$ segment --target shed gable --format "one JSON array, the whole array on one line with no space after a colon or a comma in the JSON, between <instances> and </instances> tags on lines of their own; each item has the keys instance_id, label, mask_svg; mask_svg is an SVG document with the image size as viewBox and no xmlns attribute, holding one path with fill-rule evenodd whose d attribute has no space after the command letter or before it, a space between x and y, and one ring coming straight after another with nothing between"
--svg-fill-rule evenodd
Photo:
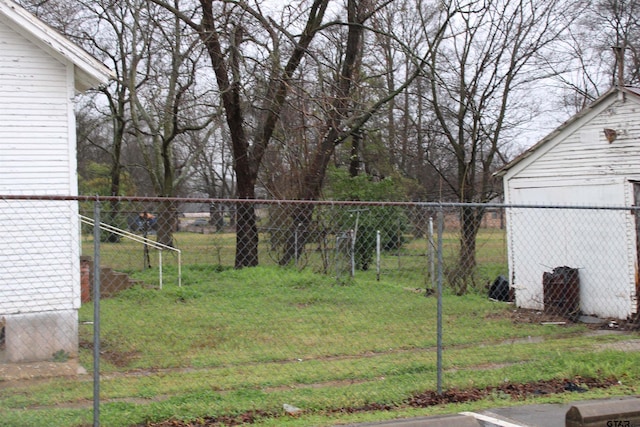
<instances>
[{"instance_id":1,"label":"shed gable","mask_svg":"<svg viewBox=\"0 0 640 427\"><path fill-rule=\"evenodd\" d=\"M640 104L635 96L623 102L618 100L601 106L591 114L584 116L548 142L549 147L538 155L534 156L508 179L532 179L557 182L562 179L565 183L570 180L581 181L607 177L636 175L640 173L638 166L640 162ZM609 142L605 135L605 129L613 130L617 134L615 141Z\"/></svg>"}]
</instances>

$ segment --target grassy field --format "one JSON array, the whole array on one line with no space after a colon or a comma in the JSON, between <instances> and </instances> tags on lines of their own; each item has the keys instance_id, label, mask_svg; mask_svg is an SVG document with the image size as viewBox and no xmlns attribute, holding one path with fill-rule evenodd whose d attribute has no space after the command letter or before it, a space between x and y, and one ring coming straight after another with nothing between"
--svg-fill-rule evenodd
<instances>
[{"instance_id":1,"label":"grassy field","mask_svg":"<svg viewBox=\"0 0 640 427\"><path fill-rule=\"evenodd\" d=\"M496 392L478 402L412 408L405 403L412 395L436 389L437 298L424 296L427 272L424 240L411 240L400 254L385 254L383 275L377 280L375 271L358 272L353 280L337 281L334 274L318 274L312 267L303 270L270 266L232 270L233 235L181 233L175 237L183 250L182 288L177 286L177 268L170 257L165 257L164 288L159 291L157 267L145 270L119 265L148 286L136 286L101 302L101 424L108 427L146 425L171 419L197 422L208 417L225 418L257 413L251 420L261 426L317 426L451 412L525 403ZM535 313L516 313L512 305L489 301L479 289L461 298L446 291L443 297L443 389L479 389L494 385L566 378L617 378L621 385L607 389L586 391L578 399L638 393L640 352L628 351L628 344L640 341L638 333L590 329L582 324L544 325ZM92 379L88 376L19 382L0 381L0 426L84 426L92 424ZM480 265L487 279L504 268L504 235L492 231L483 236L479 250ZM80 311L80 364L92 373L93 306L87 303ZM117 260L119 254L142 252L138 246L121 243L102 246L104 260ZM535 402L557 402L577 397L569 394L539 396ZM293 405L305 411L295 418L285 415L283 404ZM455 235L449 235L448 247L455 247ZM357 410L380 407L387 410Z\"/></svg>"},{"instance_id":2,"label":"grassy field","mask_svg":"<svg viewBox=\"0 0 640 427\"><path fill-rule=\"evenodd\" d=\"M427 238L416 238L410 234L404 234L404 243L400 249L381 252L380 268L382 276L390 276L421 287L432 286L430 256L436 259L435 248L431 248ZM181 250L182 265L213 265L233 268L235 255L235 234L228 232L215 233L179 232L174 234L175 247ZM486 284L500 274L507 275L506 239L504 230L490 228L481 230L477 239L477 283ZM309 243L296 266L300 269L308 269L344 280L348 279L348 272L339 270L339 264L342 263L342 270L349 267L344 256L336 251L335 236L328 236L324 244ZM144 270L144 252L142 244L124 239L119 243L101 243L101 263L120 271L135 273ZM269 233L260 233L259 255L260 265L273 266L278 264L279 251L271 245ZM443 234L443 251L445 267L455 264L457 260L459 237L457 231L453 230ZM177 267L177 257L174 252L163 251L163 264ZM83 235L83 254L93 254L93 240L91 235ZM158 267L158 251L151 249L149 253L152 267ZM375 271L375 265L371 264L370 269ZM355 273L361 276L361 270Z\"/></svg>"}]
</instances>

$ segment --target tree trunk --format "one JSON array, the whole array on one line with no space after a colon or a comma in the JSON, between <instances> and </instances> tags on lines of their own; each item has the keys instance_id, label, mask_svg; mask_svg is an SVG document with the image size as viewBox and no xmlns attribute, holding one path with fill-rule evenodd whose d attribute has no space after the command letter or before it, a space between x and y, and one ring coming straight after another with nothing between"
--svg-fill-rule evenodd
<instances>
[{"instance_id":1,"label":"tree trunk","mask_svg":"<svg viewBox=\"0 0 640 427\"><path fill-rule=\"evenodd\" d=\"M362 131L359 130L352 133L352 141L350 158L349 167L349 174L352 178L358 176L360 167L360 147L362 140Z\"/></svg>"},{"instance_id":2,"label":"tree trunk","mask_svg":"<svg viewBox=\"0 0 640 427\"><path fill-rule=\"evenodd\" d=\"M118 220L120 208L118 200L112 200L110 203L110 209L106 216L107 216L107 223L115 227L119 228L119 224ZM120 187L120 167L116 165L112 165L111 180L111 196L118 196ZM119 235L112 232L107 232L106 237L106 241L112 243L119 243L121 239Z\"/></svg>"},{"instance_id":3,"label":"tree trunk","mask_svg":"<svg viewBox=\"0 0 640 427\"><path fill-rule=\"evenodd\" d=\"M177 227L178 217L177 208L172 202L166 201L161 201L157 214L156 221L157 231L157 242L170 247L174 247L173 234Z\"/></svg>"},{"instance_id":4,"label":"tree trunk","mask_svg":"<svg viewBox=\"0 0 640 427\"><path fill-rule=\"evenodd\" d=\"M349 114L354 76L360 67L360 60L364 28L362 24L366 18L366 2L358 2L354 0L348 0L347 9L349 27L343 64L336 83L336 92L333 98L326 121L327 131L314 153L313 158L304 174L303 183L299 198L303 200L317 200L320 196L327 168L337 145L344 141L348 135L359 131L359 129L348 130L346 134L339 130ZM296 254L300 254L309 238L313 213L313 205L309 204L294 210L292 218L292 228L283 256L280 261L281 265L287 265Z\"/></svg>"},{"instance_id":5,"label":"tree trunk","mask_svg":"<svg viewBox=\"0 0 640 427\"><path fill-rule=\"evenodd\" d=\"M461 227L460 244L460 253L456 269L451 272L450 282L456 295L463 295L467 293L470 284L475 286L476 256L476 240L480 227L485 208L466 205L460 208L460 223Z\"/></svg>"},{"instance_id":6,"label":"tree trunk","mask_svg":"<svg viewBox=\"0 0 640 427\"><path fill-rule=\"evenodd\" d=\"M236 228L236 249L235 268L258 266L258 234L256 220L255 206L253 202L237 202L236 217L237 221Z\"/></svg>"},{"instance_id":7,"label":"tree trunk","mask_svg":"<svg viewBox=\"0 0 640 427\"><path fill-rule=\"evenodd\" d=\"M252 267L257 266L259 262L258 253L258 245L259 241L255 208L255 184L257 175L251 164L247 158L238 158L237 149L238 141L232 140L236 151L236 169L238 198L243 200L236 202L236 247L235 268ZM238 133L244 137L244 131ZM231 126L235 124L228 120ZM237 124L239 128L242 124Z\"/></svg>"},{"instance_id":8,"label":"tree trunk","mask_svg":"<svg viewBox=\"0 0 640 427\"><path fill-rule=\"evenodd\" d=\"M119 98L117 103L110 105L111 110L114 115L113 121L114 127L114 134L112 140L113 144L111 152L111 156L112 162L110 166L110 195L116 197L120 195L121 179L122 166L121 165L121 156L122 146L124 139L124 126L122 118L124 113L124 102ZM109 203L111 207L107 220L109 224L118 227L118 220L120 207L118 202L114 200ZM120 236L114 233L108 232L107 239L108 242L117 243L121 240Z\"/></svg>"},{"instance_id":9,"label":"tree trunk","mask_svg":"<svg viewBox=\"0 0 640 427\"><path fill-rule=\"evenodd\" d=\"M327 168L336 146L333 142L338 139L339 134L335 128L331 128L319 147L316 151L312 162L306 172L304 177L301 198L303 200L317 200L320 195ZM292 210L292 223L291 227L283 255L279 262L280 266L289 264L296 254L301 254L309 238L312 222L314 208L314 204L305 204Z\"/></svg>"},{"instance_id":10,"label":"tree trunk","mask_svg":"<svg viewBox=\"0 0 640 427\"><path fill-rule=\"evenodd\" d=\"M293 207L291 215L292 222L290 224L288 233L285 240L283 253L278 264L283 266L287 265L292 261L297 261L296 257L298 257L302 254L311 234L314 208L313 204L301 204Z\"/></svg>"}]
</instances>

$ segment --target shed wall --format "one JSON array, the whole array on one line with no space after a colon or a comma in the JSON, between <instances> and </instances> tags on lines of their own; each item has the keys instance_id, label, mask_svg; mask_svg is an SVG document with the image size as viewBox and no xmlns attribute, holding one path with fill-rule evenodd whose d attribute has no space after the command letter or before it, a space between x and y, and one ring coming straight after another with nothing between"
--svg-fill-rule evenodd
<instances>
[{"instance_id":1,"label":"shed wall","mask_svg":"<svg viewBox=\"0 0 640 427\"><path fill-rule=\"evenodd\" d=\"M523 308L543 309L543 274L561 265L579 269L581 311L586 314L623 319L628 317L633 311L633 295L635 287L634 249L629 246L635 241L630 234L633 227L633 218L627 210L547 209L513 209L507 211L509 256L509 266L512 278L512 284L516 289L516 303ZM545 196L550 204L563 205L575 194L579 193L590 199L595 199L604 192L612 195L621 191L620 185L610 184L597 186L542 188L529 188L515 190L516 199L532 201Z\"/></svg>"},{"instance_id":2,"label":"shed wall","mask_svg":"<svg viewBox=\"0 0 640 427\"><path fill-rule=\"evenodd\" d=\"M567 266L579 269L581 288L581 308L584 313L606 317L625 318L637 311L635 290L636 250L635 221L630 211L559 209L538 210L512 209L507 212L509 266L512 283L516 288L516 301L519 306L537 309L543 309L542 274L558 266ZM640 105L635 97L622 102L614 97L608 102L602 102L591 113L572 123L505 175L505 201L510 204L571 206L629 206L634 204L630 181L640 178ZM612 143L606 139L604 129L616 130L617 137Z\"/></svg>"},{"instance_id":3,"label":"shed wall","mask_svg":"<svg viewBox=\"0 0 640 427\"><path fill-rule=\"evenodd\" d=\"M638 161L640 157L640 104L635 97L624 102L615 102L601 105L582 120L568 127L553 140L539 149L538 153L515 167L506 176L508 180L532 179L560 183L569 182L578 180L580 184L615 177L640 176ZM603 129L614 129L617 134L616 140L609 144ZM584 200L574 200L574 202L589 202ZM510 182L509 187L519 186Z\"/></svg>"}]
</instances>

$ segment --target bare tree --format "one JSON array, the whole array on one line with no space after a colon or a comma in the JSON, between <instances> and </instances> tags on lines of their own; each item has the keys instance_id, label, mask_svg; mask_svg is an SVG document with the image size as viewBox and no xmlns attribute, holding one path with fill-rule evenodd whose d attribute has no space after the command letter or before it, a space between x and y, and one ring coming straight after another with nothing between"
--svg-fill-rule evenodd
<instances>
[{"instance_id":1,"label":"bare tree","mask_svg":"<svg viewBox=\"0 0 640 427\"><path fill-rule=\"evenodd\" d=\"M640 84L640 44L638 40L640 33L640 5L637 1L629 0L599 0L591 3L587 17L580 24L592 36L584 39L582 45L586 47L588 42L605 62L604 68L608 70L609 81L611 86L627 83L632 84ZM629 66L624 67L621 61Z\"/></svg>"},{"instance_id":2,"label":"bare tree","mask_svg":"<svg viewBox=\"0 0 640 427\"><path fill-rule=\"evenodd\" d=\"M503 156L508 131L518 125L529 114L523 107L529 102L528 93L531 83L550 76L541 71L539 59L563 33L569 23L564 18L568 3L551 0L482 0L459 5L461 12L445 34L437 39L430 65L431 89L428 101L441 131L441 138L453 158L454 175L434 165L458 202L479 203L490 201L499 191L492 174L507 159ZM451 274L450 280L458 294L464 294L473 280L476 263L475 252L477 235L485 208L469 204L460 208L461 233L458 266Z\"/></svg>"},{"instance_id":3,"label":"bare tree","mask_svg":"<svg viewBox=\"0 0 640 427\"><path fill-rule=\"evenodd\" d=\"M225 114L232 146L238 199L254 199L257 177L264 154L270 142L289 90L289 84L316 34L323 27L323 20L329 0L315 0L285 7L285 16L306 16L298 34L291 34L282 26L262 13L260 3L249 4L243 1L224 1L200 0L197 20L176 5L159 0L152 0L178 16L198 34L208 53L215 75ZM255 209L252 203L238 202L236 212L236 268L258 265L258 237ZM259 76L268 76L261 81Z\"/></svg>"},{"instance_id":4,"label":"bare tree","mask_svg":"<svg viewBox=\"0 0 640 427\"><path fill-rule=\"evenodd\" d=\"M309 161L305 168L298 199L315 200L321 197L324 181L329 164L337 148L347 141L352 141L349 150L351 176L356 175L359 164L358 153L363 143L365 126L373 116L377 114L390 102L409 87L424 72L423 68L432 51L428 49L422 52L416 52L409 48L404 41L394 35L392 28L383 28L369 25L370 19L392 5L387 1L365 0L348 0L346 11L346 31L344 43L336 43L336 50L339 60L332 63L339 65L331 75L335 76L333 83L324 88L324 105L318 110L323 113L321 122L322 128ZM385 87L380 78L376 77L367 78L363 65L366 49L365 37L369 31L379 36L370 42L376 46L383 37L393 38L411 59L411 66L400 79L400 83ZM313 205L298 206L291 214L291 223L298 231L297 238L291 237L280 261L283 265L289 263L297 253L300 253L311 231ZM451 9L444 7L440 9L443 13L444 19L435 26L436 34L446 28L447 22L456 12L455 8ZM376 71L381 75L398 72L392 67ZM376 75L369 70L370 75Z\"/></svg>"},{"instance_id":5,"label":"bare tree","mask_svg":"<svg viewBox=\"0 0 640 427\"><path fill-rule=\"evenodd\" d=\"M569 37L564 45L564 51L569 54L563 72L558 73L557 79L564 94L561 106L567 109L569 114L574 114L586 107L594 100L613 86L640 84L640 44L637 40L640 36L640 22L638 17L640 12L640 4L632 0L601 0L587 3L581 12L581 17L572 25Z\"/></svg>"},{"instance_id":6,"label":"bare tree","mask_svg":"<svg viewBox=\"0 0 640 427\"><path fill-rule=\"evenodd\" d=\"M85 140L80 139L79 144L86 142L101 150L107 159L110 170L110 196L121 196L121 177L123 173L123 162L122 155L127 139L127 130L129 123L128 105L129 101L129 89L126 82L130 69L130 54L138 48L132 38L132 30L128 12L133 8L142 6L143 1L129 0L115 3L108 1L80 1L72 3L56 0L43 1L25 1L33 12L103 61L115 72L117 78L108 85L97 90L104 96L99 102L86 101L84 105L91 105L93 110L102 116L97 121L110 128L108 143L104 143L105 132L98 126L86 130L79 136L85 136ZM112 202L106 221L117 226L120 207L117 202ZM118 236L111 234L108 238L113 241L119 240Z\"/></svg>"},{"instance_id":7,"label":"bare tree","mask_svg":"<svg viewBox=\"0 0 640 427\"><path fill-rule=\"evenodd\" d=\"M200 59L204 51L196 37L185 34L185 25L178 17L151 3L146 2L146 7L130 10L135 44L141 46L140 50L130 54L131 65L127 79L130 96L130 109L132 130L144 162L144 168L157 196L166 198L175 196L178 188L190 175L193 163L203 149L208 127L214 117L200 106L204 103L210 105L212 101L208 95L209 91L199 89L197 83L197 70L202 64ZM173 233L177 228L177 207L172 203L160 203L157 214L157 241L173 247ZM194 147L193 141L200 141L199 149L187 150L187 143Z\"/></svg>"},{"instance_id":8,"label":"bare tree","mask_svg":"<svg viewBox=\"0 0 640 427\"><path fill-rule=\"evenodd\" d=\"M150 187L155 196L167 197L174 196L178 188L189 175L192 163L198 152L184 149L180 146L198 139L198 133L205 132L212 116L200 114L202 102L211 104L210 91L200 89L196 78L200 59L204 52L196 36L185 35L183 22L164 9L144 0L106 1L79 1L72 5L68 2L50 0L36 3L36 11L43 13L60 29L113 68L118 78L110 85L99 89L106 100L107 109L103 116L110 121L110 143L104 144L104 131L96 126L93 130L82 133L86 141L100 141L95 146L103 150L108 157L111 181L110 195L121 195L121 178L124 168L135 166L126 162L136 160L146 173L140 176L143 181L141 188ZM176 211L167 204L160 207L158 214L158 241L168 245L173 245L172 235L176 221ZM117 224L120 208L114 200L109 213L111 224ZM141 156L137 159L133 156L123 159L127 146L135 143L137 150L128 150ZM99 112L104 103L97 102L93 104Z\"/></svg>"}]
</instances>

